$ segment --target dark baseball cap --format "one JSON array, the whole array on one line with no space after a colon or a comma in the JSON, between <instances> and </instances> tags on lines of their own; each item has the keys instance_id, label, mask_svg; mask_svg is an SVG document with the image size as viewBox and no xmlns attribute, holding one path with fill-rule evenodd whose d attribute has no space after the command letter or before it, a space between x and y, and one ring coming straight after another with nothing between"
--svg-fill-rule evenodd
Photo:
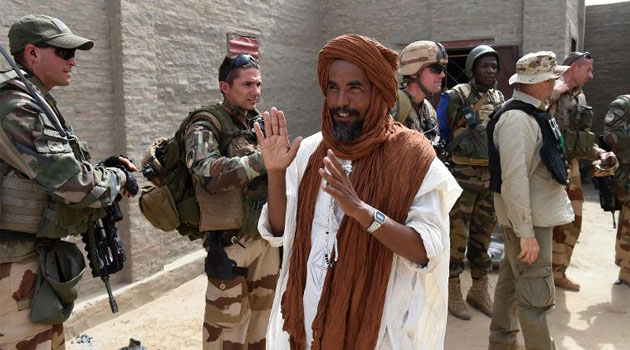
<instances>
[{"instance_id":1,"label":"dark baseball cap","mask_svg":"<svg viewBox=\"0 0 630 350\"><path fill-rule=\"evenodd\" d=\"M35 14L22 17L11 26L8 34L10 50L12 54L16 54L23 50L29 44L34 44L45 43L54 46L67 49L74 49L89 50L95 45L93 41L79 36L72 33L68 27L60 20L43 14Z\"/></svg>"}]
</instances>

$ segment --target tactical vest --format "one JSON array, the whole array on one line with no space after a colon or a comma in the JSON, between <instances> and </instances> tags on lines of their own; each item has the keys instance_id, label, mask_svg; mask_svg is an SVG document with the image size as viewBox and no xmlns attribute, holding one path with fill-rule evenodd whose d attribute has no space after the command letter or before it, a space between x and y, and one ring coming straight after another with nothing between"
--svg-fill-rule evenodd
<instances>
[{"instance_id":1,"label":"tactical vest","mask_svg":"<svg viewBox=\"0 0 630 350\"><path fill-rule=\"evenodd\" d=\"M489 152L489 163L491 175L490 182L490 189L501 194L502 179L501 174L500 157L498 149L494 143L493 135L496 124L504 113L510 110L519 109L535 119L541 130L543 138L543 144L540 150L541 161L551 174L552 178L560 184L564 186L568 183L568 164L562 141L562 137L559 129L553 117L547 113L538 109L531 105L518 100L512 100L504 105L494 112L487 126L487 132Z\"/></svg>"},{"instance_id":2,"label":"tactical vest","mask_svg":"<svg viewBox=\"0 0 630 350\"><path fill-rule=\"evenodd\" d=\"M245 188L211 193L206 190L203 185L194 181L185 162L186 158L184 140L185 133L188 126L196 122L203 121L210 123L213 135L217 138L221 155L229 158L247 156L258 149L254 133L243 126L239 127L231 117L219 103L211 106L205 106L191 112L181 124L174 137L173 142L169 142L164 157L163 163L166 175L164 182L171 193L179 219L180 225L176 228L180 234L187 236L191 239L203 238L203 232L222 230L239 230L244 237L257 234L257 223L262 207L266 201L267 195L267 185L266 176L260 176L250 182Z\"/></svg>"},{"instance_id":3,"label":"tactical vest","mask_svg":"<svg viewBox=\"0 0 630 350\"><path fill-rule=\"evenodd\" d=\"M106 212L101 208L80 208L72 204L66 204L58 200L52 193L48 193L36 182L28 178L12 167L5 161L0 159L0 230L31 234L39 238L62 238L68 235L79 235L85 233L93 220L103 217ZM29 95L22 85L14 80L9 80L0 85L0 91L7 93L15 93L17 99L31 109L38 112L43 123L49 125L54 125ZM67 127L63 125L67 135L66 139L75 158L79 161L87 161L86 157L82 148L86 146L80 143ZM61 114L53 104L50 109L62 120ZM4 115L12 111L0 111Z\"/></svg>"},{"instance_id":4,"label":"tactical vest","mask_svg":"<svg viewBox=\"0 0 630 350\"><path fill-rule=\"evenodd\" d=\"M488 90L479 100L472 92L472 88L470 84L467 83L454 86L451 93L456 93L463 102L462 107L456 117L456 121L465 120L466 116L460 113L470 113L474 121L475 125L471 126L466 122L461 123L452 129L452 137L449 141L448 148L452 155L452 159L454 163L458 164L480 166L488 166L488 147L486 131L486 127L491 117L491 115L503 102L497 90ZM484 98L486 101L479 101Z\"/></svg>"},{"instance_id":5,"label":"tactical vest","mask_svg":"<svg viewBox=\"0 0 630 350\"><path fill-rule=\"evenodd\" d=\"M553 114L557 121L563 134L567 154L569 158L594 157L593 145L597 142L596 136L591 130L594 114L591 107L587 105L587 102L584 94L581 92L574 96L567 94L562 94L553 107L556 111Z\"/></svg>"}]
</instances>

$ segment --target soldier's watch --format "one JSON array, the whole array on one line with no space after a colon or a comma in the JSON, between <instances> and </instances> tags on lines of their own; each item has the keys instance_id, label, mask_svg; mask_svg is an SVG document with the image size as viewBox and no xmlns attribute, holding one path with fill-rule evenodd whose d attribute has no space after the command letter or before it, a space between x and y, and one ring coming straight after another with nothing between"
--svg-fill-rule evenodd
<instances>
[{"instance_id":1,"label":"soldier's watch","mask_svg":"<svg viewBox=\"0 0 630 350\"><path fill-rule=\"evenodd\" d=\"M376 231L378 229L385 223L386 219L386 218L385 214L378 210L375 210L373 218L374 219L370 226L369 225L366 229L367 232L372 233Z\"/></svg>"}]
</instances>

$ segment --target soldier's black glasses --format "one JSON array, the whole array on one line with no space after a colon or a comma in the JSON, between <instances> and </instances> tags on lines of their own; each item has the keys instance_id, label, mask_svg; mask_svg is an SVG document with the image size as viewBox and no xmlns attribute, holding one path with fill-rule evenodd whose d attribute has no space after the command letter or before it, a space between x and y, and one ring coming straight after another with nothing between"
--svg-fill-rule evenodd
<instances>
[{"instance_id":1,"label":"soldier's black glasses","mask_svg":"<svg viewBox=\"0 0 630 350\"><path fill-rule=\"evenodd\" d=\"M435 74L439 74L443 73L446 69L446 66L444 65L436 64L432 64L427 67L430 71L431 72Z\"/></svg>"},{"instance_id":2,"label":"soldier's black glasses","mask_svg":"<svg viewBox=\"0 0 630 350\"><path fill-rule=\"evenodd\" d=\"M233 70L244 66L250 63L258 64L258 61L252 56L248 54L241 54L232 59L232 60L229 71L228 72Z\"/></svg>"},{"instance_id":3,"label":"soldier's black glasses","mask_svg":"<svg viewBox=\"0 0 630 350\"><path fill-rule=\"evenodd\" d=\"M564 64L564 65L569 66L577 61L583 57L590 60L592 59L592 54L589 52L585 52L575 57Z\"/></svg>"},{"instance_id":4,"label":"soldier's black glasses","mask_svg":"<svg viewBox=\"0 0 630 350\"><path fill-rule=\"evenodd\" d=\"M51 45L44 43L40 43L35 45L36 47L45 48L54 48L55 50L55 54L59 57L65 60L68 60L76 56L75 55L76 49L70 49L62 48Z\"/></svg>"}]
</instances>

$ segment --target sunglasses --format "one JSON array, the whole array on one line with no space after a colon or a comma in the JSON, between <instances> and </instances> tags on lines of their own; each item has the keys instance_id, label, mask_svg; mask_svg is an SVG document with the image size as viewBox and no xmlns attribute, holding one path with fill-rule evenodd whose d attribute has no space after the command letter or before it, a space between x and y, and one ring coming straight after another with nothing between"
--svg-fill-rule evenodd
<instances>
[{"instance_id":1,"label":"sunglasses","mask_svg":"<svg viewBox=\"0 0 630 350\"><path fill-rule=\"evenodd\" d=\"M240 68L249 64L250 63L258 64L258 61L252 56L248 54L241 54L233 58L230 66L229 71L231 71L234 69Z\"/></svg>"},{"instance_id":2,"label":"sunglasses","mask_svg":"<svg viewBox=\"0 0 630 350\"><path fill-rule=\"evenodd\" d=\"M44 43L40 43L35 45L36 47L43 48L54 48L55 50L55 54L59 57L65 60L68 60L76 56L75 55L76 49L70 49L62 48L51 45Z\"/></svg>"},{"instance_id":3,"label":"sunglasses","mask_svg":"<svg viewBox=\"0 0 630 350\"><path fill-rule=\"evenodd\" d=\"M434 64L432 64L427 67L429 70L431 72L435 74L440 74L446 71L446 65Z\"/></svg>"},{"instance_id":4,"label":"sunglasses","mask_svg":"<svg viewBox=\"0 0 630 350\"><path fill-rule=\"evenodd\" d=\"M564 64L564 65L569 66L577 61L582 58L588 59L590 60L593 58L591 53L589 52L585 52L575 57Z\"/></svg>"}]
</instances>

